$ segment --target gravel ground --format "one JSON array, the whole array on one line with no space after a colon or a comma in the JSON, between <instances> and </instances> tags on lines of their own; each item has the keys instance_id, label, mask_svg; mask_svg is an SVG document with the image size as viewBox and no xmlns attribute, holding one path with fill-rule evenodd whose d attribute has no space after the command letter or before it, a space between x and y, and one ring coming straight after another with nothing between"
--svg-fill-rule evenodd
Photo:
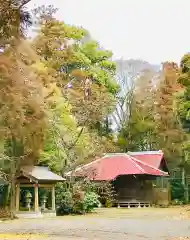
<instances>
[{"instance_id":1,"label":"gravel ground","mask_svg":"<svg viewBox=\"0 0 190 240\"><path fill-rule=\"evenodd\" d=\"M190 239L190 219L188 215L190 212L183 208L170 208L168 209L149 208L145 209L100 209L97 213L84 216L69 216L44 219L38 219L6 221L0 223L0 239L21 239L36 240L41 239L46 240L84 240L88 239L93 240L114 240L112 239L137 240L149 239L154 240L177 240Z\"/></svg>"}]
</instances>

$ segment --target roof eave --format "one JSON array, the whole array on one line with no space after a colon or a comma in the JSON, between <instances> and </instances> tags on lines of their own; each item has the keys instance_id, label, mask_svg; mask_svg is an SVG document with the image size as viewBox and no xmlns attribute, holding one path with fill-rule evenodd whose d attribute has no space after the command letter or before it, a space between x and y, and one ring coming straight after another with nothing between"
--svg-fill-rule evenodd
<instances>
[{"instance_id":1,"label":"roof eave","mask_svg":"<svg viewBox=\"0 0 190 240\"><path fill-rule=\"evenodd\" d=\"M25 169L21 169L21 173L23 174L20 174L32 181L36 183L40 183L38 182L42 181L57 182L61 182L66 181L66 179L61 177L58 175L56 175L60 177L60 179L43 179L37 178L29 174L25 171L23 170Z\"/></svg>"}]
</instances>

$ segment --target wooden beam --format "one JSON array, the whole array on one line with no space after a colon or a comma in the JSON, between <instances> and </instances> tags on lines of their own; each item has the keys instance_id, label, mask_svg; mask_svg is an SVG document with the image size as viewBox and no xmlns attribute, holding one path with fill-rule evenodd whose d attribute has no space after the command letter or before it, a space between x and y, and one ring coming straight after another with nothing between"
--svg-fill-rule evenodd
<instances>
[{"instance_id":1,"label":"wooden beam","mask_svg":"<svg viewBox=\"0 0 190 240\"><path fill-rule=\"evenodd\" d=\"M17 179L17 183L23 184L22 183L26 184L29 183L33 184L35 182L32 182L28 179Z\"/></svg>"},{"instance_id":2,"label":"wooden beam","mask_svg":"<svg viewBox=\"0 0 190 240\"><path fill-rule=\"evenodd\" d=\"M39 187L47 188L51 188L56 185L54 184L39 184Z\"/></svg>"},{"instance_id":3,"label":"wooden beam","mask_svg":"<svg viewBox=\"0 0 190 240\"><path fill-rule=\"evenodd\" d=\"M34 187L34 184L20 184L20 187Z\"/></svg>"},{"instance_id":4,"label":"wooden beam","mask_svg":"<svg viewBox=\"0 0 190 240\"><path fill-rule=\"evenodd\" d=\"M52 190L52 187L56 184L38 184L38 187L45 188L51 188ZM28 183L22 184L21 182L20 186L23 187L35 187L35 184L34 183L30 183L26 184Z\"/></svg>"}]
</instances>

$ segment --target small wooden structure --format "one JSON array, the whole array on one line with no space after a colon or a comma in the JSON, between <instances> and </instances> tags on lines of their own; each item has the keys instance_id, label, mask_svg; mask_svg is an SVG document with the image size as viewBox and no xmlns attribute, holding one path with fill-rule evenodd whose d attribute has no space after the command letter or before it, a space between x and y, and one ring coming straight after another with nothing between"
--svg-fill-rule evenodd
<instances>
[{"instance_id":1,"label":"small wooden structure","mask_svg":"<svg viewBox=\"0 0 190 240\"><path fill-rule=\"evenodd\" d=\"M140 207L147 207L151 205L155 202L156 194L154 194L154 187L153 183L157 178L161 178L169 176L167 166L163 157L163 152L159 151L154 152L128 153L119 153L107 154L103 157L83 166L79 167L73 172L69 172L65 175L67 176L84 177L90 180L95 181L111 181L116 191L118 207L122 206L125 207L137 206Z\"/></svg>"},{"instance_id":2,"label":"small wooden structure","mask_svg":"<svg viewBox=\"0 0 190 240\"><path fill-rule=\"evenodd\" d=\"M150 202L154 204L163 206L167 206L170 204L171 200L171 191L170 187L169 178L168 179L169 173L170 175L169 170L166 161L164 157L164 153L163 152L159 150L160 151L152 151L132 152L128 152L129 155L135 158L160 170L168 173L168 175L168 176L145 176L147 175L143 176L145 185L144 187L145 195L149 196ZM153 183L151 184L152 186L152 190L150 190L150 183Z\"/></svg>"},{"instance_id":3,"label":"small wooden structure","mask_svg":"<svg viewBox=\"0 0 190 240\"><path fill-rule=\"evenodd\" d=\"M19 176L17 177L16 184L16 216L19 217L41 217L45 215L47 215L56 216L55 195L55 185L57 182L61 182L65 180L65 179L49 170L48 167L38 166L22 166L21 169ZM51 191L51 210L43 211L39 203L40 202L39 195L39 188L43 188L50 189ZM28 198L28 211L24 211L20 208L21 192L21 188L31 188L31 186L34 190L34 196L32 196L31 192L29 192L27 197L25 198ZM34 206L30 210L30 204ZM32 201L33 198L33 203Z\"/></svg>"},{"instance_id":4,"label":"small wooden structure","mask_svg":"<svg viewBox=\"0 0 190 240\"><path fill-rule=\"evenodd\" d=\"M153 202L154 197L152 181L154 178L147 175L121 175L116 178L113 182L113 184L117 193L118 207L126 207L130 208L131 206L134 207L150 207Z\"/></svg>"}]
</instances>

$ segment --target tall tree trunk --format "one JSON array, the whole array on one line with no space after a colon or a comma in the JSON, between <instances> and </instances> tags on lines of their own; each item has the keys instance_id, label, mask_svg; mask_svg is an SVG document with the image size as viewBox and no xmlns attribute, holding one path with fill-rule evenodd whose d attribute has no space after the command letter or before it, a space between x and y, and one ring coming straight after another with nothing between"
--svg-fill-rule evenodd
<instances>
[{"instance_id":1,"label":"tall tree trunk","mask_svg":"<svg viewBox=\"0 0 190 240\"><path fill-rule=\"evenodd\" d=\"M183 161L182 172L182 184L184 188L184 197L186 204L189 200L189 194L188 190L189 192L188 185L186 182L186 177L185 162L187 161L187 157L188 157L187 153L185 151L185 155L183 160L184 162Z\"/></svg>"},{"instance_id":2,"label":"tall tree trunk","mask_svg":"<svg viewBox=\"0 0 190 240\"><path fill-rule=\"evenodd\" d=\"M12 164L11 162L11 172L10 187L10 211L11 219L14 219L15 217L15 207L16 191L15 193L16 183L15 179L16 171L15 163L14 160Z\"/></svg>"},{"instance_id":3,"label":"tall tree trunk","mask_svg":"<svg viewBox=\"0 0 190 240\"><path fill-rule=\"evenodd\" d=\"M11 164L10 173L10 187L11 185L10 194L10 209L11 219L14 219L15 217L15 210L16 204L15 206L16 196L16 174L18 169L17 168L19 165L19 163L17 155L17 144L16 140L14 136L12 136L12 140L11 144L12 150Z\"/></svg>"}]
</instances>

